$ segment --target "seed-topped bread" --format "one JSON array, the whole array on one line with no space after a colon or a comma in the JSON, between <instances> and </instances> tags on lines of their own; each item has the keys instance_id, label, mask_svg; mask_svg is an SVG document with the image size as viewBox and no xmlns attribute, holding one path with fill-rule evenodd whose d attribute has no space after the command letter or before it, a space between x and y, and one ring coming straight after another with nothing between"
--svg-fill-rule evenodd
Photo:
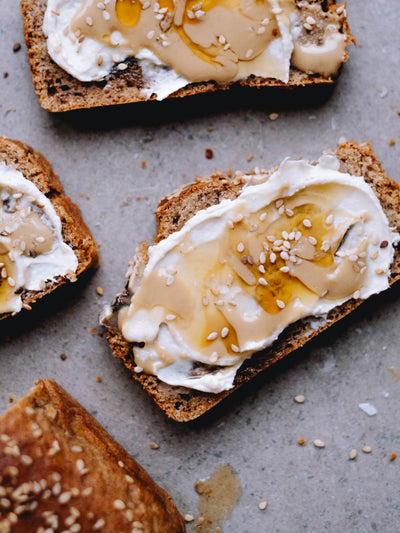
<instances>
[{"instance_id":1,"label":"seed-topped bread","mask_svg":"<svg viewBox=\"0 0 400 533\"><path fill-rule=\"evenodd\" d=\"M106 308L102 315L103 324L107 327L107 338L115 357L121 358L134 377L145 389L167 415L178 421L186 421L194 419L203 414L267 368L307 342L345 316L361 304L360 291L354 291L354 295L350 299L317 317L305 317L289 325L269 347L245 360L235 376L232 388L215 394L167 384L161 381L154 375L143 372L135 358L144 343L127 342L121 332L119 312L130 305L132 297L140 287L144 271L149 259L147 243L141 243L128 272L128 283L126 288L116 299L110 308ZM237 175L232 179L221 173L217 173L207 178L200 179L161 200L156 215L158 227L155 243L160 243L179 230L201 210L218 204L226 198L233 199L237 197L242 189L245 181L242 175ZM359 178L370 185L385 213L391 228L398 232L400 228L400 210L399 185L387 177L379 161L368 143L358 145L353 142L347 142L337 147L336 157L340 165L340 171ZM400 279L400 251L397 243L389 274L389 285ZM359 272L364 269L365 253L360 253L359 264L354 265L354 270ZM388 242L380 242L381 249L387 249ZM357 260L350 256L350 261ZM177 318L170 316L167 320Z\"/></svg>"},{"instance_id":2,"label":"seed-topped bread","mask_svg":"<svg viewBox=\"0 0 400 533\"><path fill-rule=\"evenodd\" d=\"M160 98L156 90L152 91L147 80L147 75L135 57L126 58L121 57L107 75L95 81L82 81L70 75L51 59L47 48L46 37L43 30L43 22L48 0L21 0L21 7L24 24L24 33L35 90L42 106L47 110L57 112L70 110L136 102ZM340 71L340 65L347 60L348 54L345 48L354 39L351 35L346 16L345 4L338 4L333 0L295 0L295 12L299 22L296 32L296 42L303 46L322 46L326 35L334 28L338 35L343 36L343 49L340 56L339 65L333 73L311 74L311 69L303 71L291 65L288 82L284 83L276 78L250 75L237 82L222 82L208 81L184 84L180 89L171 91L170 97L181 97L227 89L234 83L247 87L303 87L313 85L330 85L335 82ZM86 17L87 25L93 26L92 17ZM71 35L71 40L77 39L80 43L81 36ZM316 66L317 71L324 72L324 67ZM98 56L98 64L102 66L102 56ZM298 53L296 59L299 63L303 60ZM58 17L58 13L54 8L53 13L54 17ZM335 46L330 43L330 55ZM54 54L59 54L59 43ZM225 39L221 35L220 44Z\"/></svg>"},{"instance_id":3,"label":"seed-topped bread","mask_svg":"<svg viewBox=\"0 0 400 533\"><path fill-rule=\"evenodd\" d=\"M21 281L21 286L16 288L24 309L29 310L37 300L50 293L63 284L74 281L82 274L88 270L98 266L99 260L97 245L90 231L86 225L76 204L65 194L61 183L52 169L50 162L40 153L20 142L0 137L0 170L13 176L5 178L11 191L14 183L14 179L18 180L18 188L24 179L35 186L33 193L41 195L50 202L55 211L54 217L58 216L61 223L61 231L60 238L63 242L62 246L67 245L76 264L75 271L69 271L64 275L57 275L40 280L40 287L33 290L25 286ZM10 198L16 203L11 208L9 199L2 195L2 208L1 217L5 217L3 222L9 225L10 216L20 213L28 213L27 218L21 217L20 224L24 226L29 240L33 237L29 236L29 226L27 222L31 209L36 210L37 218L33 221L36 225L40 223L41 217L46 216L40 210L41 206L36 199L32 205L28 205L31 191L23 184L24 193L14 191ZM7 242L11 239L24 255L25 262L39 255L34 242L32 246L32 251L27 251L28 244L18 232L18 227L10 228L6 227L2 229L1 244L5 253L8 249ZM4 291L8 283L14 283L3 276L0 286L0 301L5 298ZM48 221L42 229L47 233L52 225L57 225L57 220ZM17 202L22 198L27 197L27 205L18 206ZM0 320L8 317L13 311L0 313ZM44 237L39 235L35 237L37 246L43 241ZM8 186L4 185L2 194L6 195ZM15 176L14 170L21 175ZM48 274L48 270L44 270L44 275Z\"/></svg>"},{"instance_id":4,"label":"seed-topped bread","mask_svg":"<svg viewBox=\"0 0 400 533\"><path fill-rule=\"evenodd\" d=\"M130 533L177 533L185 531L184 523L170 496L154 482L138 463L120 446L90 414L60 386L52 380L39 380L29 393L9 408L0 419L0 532L21 533L43 531Z\"/></svg>"}]
</instances>

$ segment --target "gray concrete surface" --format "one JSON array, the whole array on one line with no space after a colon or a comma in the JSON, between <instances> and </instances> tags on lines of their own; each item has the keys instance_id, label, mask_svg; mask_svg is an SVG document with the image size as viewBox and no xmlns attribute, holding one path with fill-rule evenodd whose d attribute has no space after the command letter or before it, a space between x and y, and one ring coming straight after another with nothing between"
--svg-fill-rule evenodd
<instances>
[{"instance_id":1,"label":"gray concrete surface","mask_svg":"<svg viewBox=\"0 0 400 533\"><path fill-rule=\"evenodd\" d=\"M22 25L17 0L0 0L0 134L27 142L50 158L68 193L80 205L86 221L101 244L101 268L83 284L63 291L23 319L2 327L0 345L0 410L7 408L9 392L21 397L39 377L53 377L79 400L173 497L181 512L197 515L197 495L192 487L198 479L210 476L218 465L228 463L235 469L242 485L242 497L224 526L224 533L304 532L396 532L400 530L400 413L399 349L400 289L375 298L323 336L230 399L209 416L186 426L169 421L131 379L122 364L112 358L105 339L90 332L97 324L98 311L121 287L128 260L141 239L150 239L155 229L154 212L159 198L184 183L215 168L247 170L255 166L271 167L288 155L315 158L327 147L334 147L341 136L358 141L369 139L391 178L399 179L400 129L400 90L399 77L400 33L398 29L399 0L348 0L349 20L359 47L350 46L350 58L334 91L329 95L318 92L285 94L267 91L242 91L162 103L140 104L111 109L52 116L41 108L33 90L25 47L13 53L13 43L23 42ZM376 406L377 414L370 417L358 407L364 401ZM325 449L316 449L311 442L318 438L325 442ZM348 455L353 447L359 451L356 460L349 462ZM292 399L300 393L307 399L301 406ZM205 159L205 148L213 148L214 159ZM258 510L259 501L268 500L267 510ZM149 441L160 443L157 451L149 448ZM360 450L365 444L373 449L369 455ZM308 442L303 448L296 443L301 436ZM271 112L280 114L275 122L268 119ZM103 298L95 292L98 285L104 288ZM388 461L391 453L399 454L395 461ZM394 137L397 144L389 146L389 138Z\"/></svg>"}]
</instances>

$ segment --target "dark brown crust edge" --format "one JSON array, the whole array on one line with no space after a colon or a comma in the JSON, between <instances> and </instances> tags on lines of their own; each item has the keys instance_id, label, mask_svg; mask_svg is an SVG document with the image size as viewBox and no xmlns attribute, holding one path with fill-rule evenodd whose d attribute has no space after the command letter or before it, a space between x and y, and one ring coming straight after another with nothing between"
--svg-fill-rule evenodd
<instances>
[{"instance_id":1,"label":"dark brown crust edge","mask_svg":"<svg viewBox=\"0 0 400 533\"><path fill-rule=\"evenodd\" d=\"M142 525L132 529L146 533L183 533L185 529L184 522L170 496L154 482L144 469L126 452L87 411L58 384L52 380L39 380L29 393L8 409L0 419L0 434L10 437L11 441L0 441L1 451L14 441L17 445L20 453L0 453L0 484L16 488L10 480L10 468L17 468L17 484L21 493L28 492L30 483L45 480L49 489L55 472L59 477L60 491L54 490L46 499L40 490L28 497L28 507L32 498L38 502L36 509L18 515L20 520L10 529L16 533L35 531L44 526L46 513L58 516L60 524L58 531L69 528L62 526L72 507L78 510L78 522L81 526L81 531L94 531L94 525L100 517L107 524L98 530L113 533L131 533L134 520ZM61 492L65 494L73 487L79 491L64 503L56 496ZM77 459L82 461L88 471L82 475L77 467ZM114 504L115 500L123 501L127 507L119 511ZM0 510L0 526L3 518L7 521L9 511ZM132 519L127 522L124 509L131 509ZM89 486L94 489L87 497L83 494ZM27 456L34 460L30 463L20 461ZM51 451L57 441L57 447ZM72 448L79 447L80 452ZM20 488L25 482L25 489ZM35 429L40 431L35 435Z\"/></svg>"},{"instance_id":2,"label":"dark brown crust edge","mask_svg":"<svg viewBox=\"0 0 400 533\"><path fill-rule=\"evenodd\" d=\"M179 422L190 421L200 416L215 406L237 389L296 349L302 347L310 340L358 307L363 301L353 299L331 311L325 320L312 324L313 320L302 320L289 327L285 331L270 348L256 354L243 364L237 375L233 389L214 395L179 387L173 387L159 381L155 376L134 373L135 366L132 348L119 334L111 330L107 331L106 336L115 357L121 358L135 380L139 381L148 393L165 413L171 418ZM186 186L178 193L161 200L157 214L157 220L159 227L155 242L166 236L172 223L176 220L175 231L194 213L188 206L196 204L199 210L219 202L223 198L236 196L241 186L222 174L218 174L208 179ZM396 182L388 178L369 143L357 144L353 142L347 142L338 147L336 154L340 162L341 171L362 177L370 184L379 200L392 226L400 232L400 187ZM389 280L391 285L400 279L400 248L398 244ZM146 255L146 247L142 246L138 256Z\"/></svg>"},{"instance_id":3,"label":"dark brown crust edge","mask_svg":"<svg viewBox=\"0 0 400 533\"><path fill-rule=\"evenodd\" d=\"M53 112L63 112L71 110L137 102L156 99L154 95L149 99L140 92L144 84L140 68L134 59L127 61L128 67L125 71L119 71L115 68L105 79L99 82L81 82L71 76L53 62L47 51L46 41L42 28L43 18L47 0L21 0L21 10L23 18L24 34L33 81L36 93L43 108ZM235 83L219 84L214 82L192 83L170 95L170 98L180 97L229 89L233 85L237 85L249 87L278 87L290 89L314 85L331 85L336 81L338 74L332 76L310 75L291 67L289 80L287 84L275 79L251 76L245 80ZM333 12L341 6L347 4L337 4L335 0L308 0L312 3L319 3L325 7L327 11ZM355 42L345 17L341 15L342 23L342 30L347 36L347 46L351 41ZM347 52L344 63L349 56Z\"/></svg>"},{"instance_id":4,"label":"dark brown crust edge","mask_svg":"<svg viewBox=\"0 0 400 533\"><path fill-rule=\"evenodd\" d=\"M58 177L54 172L49 161L40 153L24 143L0 136L0 161L21 172L25 177L35 184L38 188L52 203L61 220L63 239L74 251L78 259L78 266L75 276L72 281L89 269L96 268L99 264L99 258L97 245L89 229L82 218L79 208L64 192L63 187ZM35 302L70 280L66 277L58 277L55 281L46 283L45 288L40 291L25 291L21 294L24 306L30 306ZM0 314L0 320L9 317L10 313Z\"/></svg>"}]
</instances>

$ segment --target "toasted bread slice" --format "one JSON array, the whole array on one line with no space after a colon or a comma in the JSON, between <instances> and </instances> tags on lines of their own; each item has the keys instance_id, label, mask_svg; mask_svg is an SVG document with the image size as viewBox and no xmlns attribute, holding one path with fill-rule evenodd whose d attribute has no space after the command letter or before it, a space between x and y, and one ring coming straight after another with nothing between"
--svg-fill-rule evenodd
<instances>
[{"instance_id":1,"label":"toasted bread slice","mask_svg":"<svg viewBox=\"0 0 400 533\"><path fill-rule=\"evenodd\" d=\"M101 81L81 82L70 75L57 65L48 55L46 39L42 29L47 0L21 0L21 7L24 24L24 33L35 90L42 106L47 110L54 112L61 112L75 109L105 106L157 99L157 94L152 94L149 98L142 90L147 86L142 71L134 57L124 62L129 67L119 71L116 65L111 73ZM335 0L296 0L301 20L307 20L309 6L321 5L318 14L313 9L312 16L317 19L316 29L319 25L324 27L332 23L339 25L341 33L346 34L346 46L354 40L347 22L344 4L337 4ZM289 80L287 84L276 79L251 76L235 84L250 87L283 87L290 88L314 85L331 85L336 81L338 74L328 76L305 73L291 66ZM190 83L169 96L171 97L181 97L227 89L234 84L210 82ZM304 38L311 43L317 43L320 35L320 31L303 29ZM346 51L344 62L349 57Z\"/></svg>"},{"instance_id":2,"label":"toasted bread slice","mask_svg":"<svg viewBox=\"0 0 400 533\"><path fill-rule=\"evenodd\" d=\"M114 533L130 533L134 531L152 533L177 533L185 531L184 522L169 495L155 483L143 469L104 429L88 412L61 387L52 380L39 380L30 392L11 407L0 419L0 488L2 497L0 509L0 530L16 533L25 533L29 531L94 531Z\"/></svg>"},{"instance_id":3,"label":"toasted bread slice","mask_svg":"<svg viewBox=\"0 0 400 533\"><path fill-rule=\"evenodd\" d=\"M51 202L60 218L62 227L62 235L64 242L72 248L78 260L78 264L76 272L68 276L61 276L45 282L42 289L38 291L23 290L21 294L23 308L28 309L39 299L55 290L59 286L70 281L74 281L87 270L97 267L99 263L99 257L96 243L90 231L82 218L79 208L64 192L62 185L57 176L52 169L50 162L40 153L21 142L0 137L0 162L4 162L9 167L21 172L23 176L34 184ZM8 317L10 313L1 313L0 320Z\"/></svg>"},{"instance_id":4,"label":"toasted bread slice","mask_svg":"<svg viewBox=\"0 0 400 533\"><path fill-rule=\"evenodd\" d=\"M134 377L144 388L169 417L181 422L195 419L216 405L233 392L273 364L304 344L345 316L361 304L362 300L351 299L345 303L332 309L325 318L305 318L286 328L275 342L268 348L254 355L244 362L237 374L232 389L216 394L206 393L181 387L175 387L163 383L154 376L135 372L134 347L123 338L115 323L104 321L107 328L107 338L115 357L121 358ZM241 176L231 179L223 174L216 174L184 187L160 201L156 214L158 227L155 244L181 228L185 222L199 210L218 203L224 198L236 198L242 187ZM387 177L379 161L368 143L358 145L353 142L346 142L338 147L336 154L342 172L362 177L372 188L380 202L391 226L400 230L400 188L398 184ZM142 243L138 249L130 270L135 272L138 286L148 258L147 253L148 243ZM398 244L388 281L392 284L400 278L400 252ZM112 306L113 311L130 302L131 295L126 288L117 298Z\"/></svg>"}]
</instances>

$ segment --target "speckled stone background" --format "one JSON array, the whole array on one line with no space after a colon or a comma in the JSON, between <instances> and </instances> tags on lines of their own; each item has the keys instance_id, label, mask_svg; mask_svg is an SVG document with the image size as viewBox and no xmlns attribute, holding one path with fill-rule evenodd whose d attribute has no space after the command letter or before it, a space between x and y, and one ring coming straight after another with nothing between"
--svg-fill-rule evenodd
<instances>
[{"instance_id":1,"label":"speckled stone background","mask_svg":"<svg viewBox=\"0 0 400 533\"><path fill-rule=\"evenodd\" d=\"M350 46L350 58L334 91L285 92L244 90L161 103L138 104L117 108L53 115L41 109L34 93L22 33L18 0L0 0L0 134L27 142L50 158L68 193L79 205L100 246L102 265L92 277L55 295L29 314L0 326L0 406L6 409L10 392L21 397L39 377L53 377L79 400L173 497L181 512L196 515L198 497L193 488L196 480L210 476L218 465L229 464L236 470L242 487L242 498L223 527L225 533L301 532L399 532L400 524L400 385L399 377L400 311L400 288L376 297L317 340L232 397L210 415L185 426L169 421L130 377L121 363L113 359L104 338L90 332L97 324L98 311L122 286L127 263L141 239L151 239L155 229L154 214L158 199L180 185L217 168L247 170L255 166L271 167L287 156L317 158L323 149L336 146L339 137L371 142L390 177L399 179L400 129L400 85L399 81L400 33L398 29L400 10L399 0L348 0L349 21L359 46ZM358 406L368 402L378 410L376 416L368 416ZM311 442L321 438L326 448L317 450ZM294 395L305 395L304 405L293 402ZM354 462L347 458L352 448L359 450ZM212 148L215 158L205 159L205 149ZM261 500L269 500L265 511L257 508ZM150 440L160 444L159 450L149 449ZM360 451L365 444L372 447L370 455ZM303 448L296 443L301 436L308 442ZM104 287L104 297L96 294L96 286ZM23 44L19 52L12 51L16 42ZM271 112L280 114L276 121L269 120ZM393 452L399 455L393 462L388 459Z\"/></svg>"}]
</instances>

